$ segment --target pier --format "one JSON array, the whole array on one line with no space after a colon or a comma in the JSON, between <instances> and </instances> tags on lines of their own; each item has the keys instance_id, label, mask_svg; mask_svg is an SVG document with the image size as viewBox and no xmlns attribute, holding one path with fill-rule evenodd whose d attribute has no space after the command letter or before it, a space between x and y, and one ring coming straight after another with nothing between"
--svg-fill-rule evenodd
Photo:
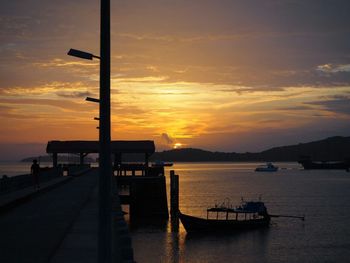
<instances>
[{"instance_id":1,"label":"pier","mask_svg":"<svg viewBox=\"0 0 350 263\"><path fill-rule=\"evenodd\" d=\"M97 199L98 189L98 169L93 168L78 175L64 176L42 183L39 191L32 187L28 187L1 195L0 212L0 245L1 249L0 262L34 262L38 263L43 262L98 262L97 255L98 207ZM133 254L130 235L119 204L115 186L114 191L112 218L113 222L113 262L133 262Z\"/></svg>"},{"instance_id":2,"label":"pier","mask_svg":"<svg viewBox=\"0 0 350 263\"><path fill-rule=\"evenodd\" d=\"M99 169L91 167L83 161L88 154L98 152L98 142L84 141L49 141L47 147L47 152L53 156L53 168L41 168L40 179L40 188L34 188L31 174L5 178L0 179L0 246L1 250L0 262L52 262L56 263L63 262L98 262L98 185ZM113 141L112 146L112 155L114 162L112 180L112 209L111 213L112 227L112 262L133 262L133 252L131 236L122 209L122 205L129 205L129 221L135 220L139 222L145 220L167 220L169 216L164 166L158 165L149 166L149 158L155 151L154 141ZM58 163L58 155L64 153L78 154L81 158L78 164L64 165ZM126 162L130 155L138 155L138 162ZM178 180L173 191L178 195ZM178 206L178 196L171 202Z\"/></svg>"}]
</instances>

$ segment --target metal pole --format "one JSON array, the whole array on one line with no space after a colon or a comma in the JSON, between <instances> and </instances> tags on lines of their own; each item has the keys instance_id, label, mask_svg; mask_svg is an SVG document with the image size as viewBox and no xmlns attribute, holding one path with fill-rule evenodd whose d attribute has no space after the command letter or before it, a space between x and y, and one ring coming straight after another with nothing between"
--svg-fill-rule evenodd
<instances>
[{"instance_id":1,"label":"metal pole","mask_svg":"<svg viewBox=\"0 0 350 263\"><path fill-rule=\"evenodd\" d=\"M111 152L110 110L110 0L101 0L100 49L100 121L99 138L100 142L99 163L99 212L98 257L98 263L111 263L112 237L112 220L111 211L112 207L111 200L111 177L112 173Z\"/></svg>"}]
</instances>

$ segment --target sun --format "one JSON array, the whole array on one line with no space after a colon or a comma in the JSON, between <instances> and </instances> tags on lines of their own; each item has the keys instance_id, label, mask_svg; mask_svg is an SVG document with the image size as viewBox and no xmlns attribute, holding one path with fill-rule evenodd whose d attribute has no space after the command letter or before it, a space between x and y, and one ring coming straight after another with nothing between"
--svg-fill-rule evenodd
<instances>
[{"instance_id":1,"label":"sun","mask_svg":"<svg viewBox=\"0 0 350 263\"><path fill-rule=\"evenodd\" d=\"M181 148L182 146L182 144L180 143L175 143L173 147L175 149Z\"/></svg>"}]
</instances>

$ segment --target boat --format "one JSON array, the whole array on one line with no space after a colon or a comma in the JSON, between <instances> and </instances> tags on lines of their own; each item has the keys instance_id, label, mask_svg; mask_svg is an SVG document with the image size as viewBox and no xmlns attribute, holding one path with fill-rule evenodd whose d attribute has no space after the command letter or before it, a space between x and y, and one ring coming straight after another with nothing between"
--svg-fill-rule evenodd
<instances>
[{"instance_id":1,"label":"boat","mask_svg":"<svg viewBox=\"0 0 350 263\"><path fill-rule=\"evenodd\" d=\"M263 165L256 168L255 171L260 172L274 172L278 170L278 167L273 165L273 164L269 162L270 163L266 163L266 165Z\"/></svg>"},{"instance_id":2,"label":"boat","mask_svg":"<svg viewBox=\"0 0 350 263\"><path fill-rule=\"evenodd\" d=\"M303 157L299 159L298 163L300 163L303 167L305 170L316 169L330 169L341 170L345 170L349 169L350 165L350 162L348 161L312 161L310 157Z\"/></svg>"},{"instance_id":3,"label":"boat","mask_svg":"<svg viewBox=\"0 0 350 263\"><path fill-rule=\"evenodd\" d=\"M207 218L203 218L187 215L179 212L179 217L187 233L198 232L237 232L243 230L247 230L269 226L270 221L270 217L263 202L259 201L258 202L252 201L246 202L242 202L241 206L235 208L231 208L226 206L217 206L207 209Z\"/></svg>"}]
</instances>

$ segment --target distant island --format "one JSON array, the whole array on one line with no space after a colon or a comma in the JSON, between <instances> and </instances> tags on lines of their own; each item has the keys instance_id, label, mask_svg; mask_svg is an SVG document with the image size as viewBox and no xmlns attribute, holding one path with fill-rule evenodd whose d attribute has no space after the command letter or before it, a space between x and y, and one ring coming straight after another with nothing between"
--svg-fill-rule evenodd
<instances>
[{"instance_id":1,"label":"distant island","mask_svg":"<svg viewBox=\"0 0 350 263\"><path fill-rule=\"evenodd\" d=\"M305 143L301 143L294 145L275 147L261 152L255 153L248 152L244 153L240 153L232 152L228 153L224 152L213 152L200 149L190 148L175 149L155 153L150 157L150 161L154 161L159 160L169 162L241 162L256 161L260 162L275 161L297 161L302 156L309 156L312 160L319 161L335 161L350 160L350 137L335 136L322 140ZM75 156L69 157L59 156L59 162L79 162L79 157ZM123 161L139 161L143 160L143 156L138 155L134 155L123 158ZM51 162L52 158L49 156L40 156L40 162ZM20 161L25 162L32 162L33 159L39 159L39 157L29 157ZM86 157L85 162L95 162L93 158Z\"/></svg>"},{"instance_id":2,"label":"distant island","mask_svg":"<svg viewBox=\"0 0 350 263\"><path fill-rule=\"evenodd\" d=\"M321 161L334 161L350 159L350 137L345 137L337 136L335 137L331 137L323 140L306 143L300 143L296 145L292 145L272 148L258 153L237 153L233 152L229 153L221 152L214 152L191 148L177 149L154 153L151 158L153 160L157 160L177 162L234 162L257 161L297 161L302 156L310 156L312 160Z\"/></svg>"}]
</instances>

